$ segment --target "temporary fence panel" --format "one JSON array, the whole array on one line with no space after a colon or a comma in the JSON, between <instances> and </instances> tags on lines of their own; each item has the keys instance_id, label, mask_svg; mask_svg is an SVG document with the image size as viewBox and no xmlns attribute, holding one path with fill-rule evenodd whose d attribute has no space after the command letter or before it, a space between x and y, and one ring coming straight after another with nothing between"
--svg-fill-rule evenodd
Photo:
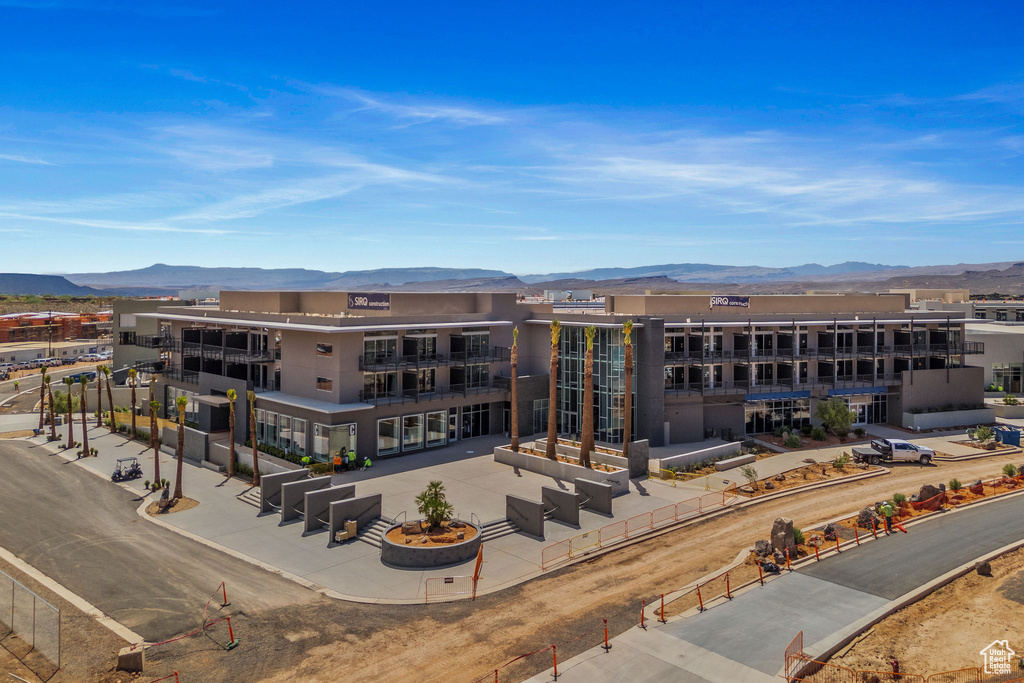
<instances>
[{"instance_id":1,"label":"temporary fence panel","mask_svg":"<svg viewBox=\"0 0 1024 683\"><path fill-rule=\"evenodd\" d=\"M676 518L675 513L675 505L671 504L657 509L651 512L651 526L655 528L670 522L674 522Z\"/></svg>"},{"instance_id":2,"label":"temporary fence panel","mask_svg":"<svg viewBox=\"0 0 1024 683\"><path fill-rule=\"evenodd\" d=\"M792 682L821 683L859 683L863 680L856 671L842 666L811 660L801 655L797 655L793 657L795 661L794 669L787 679Z\"/></svg>"},{"instance_id":3,"label":"temporary fence panel","mask_svg":"<svg viewBox=\"0 0 1024 683\"><path fill-rule=\"evenodd\" d=\"M722 506L723 502L723 493L719 492L705 494L700 497L700 509L701 513L706 513L710 510Z\"/></svg>"},{"instance_id":4,"label":"temporary fence panel","mask_svg":"<svg viewBox=\"0 0 1024 683\"><path fill-rule=\"evenodd\" d=\"M626 535L628 539L639 532L651 528L651 513L647 512L630 518L626 520Z\"/></svg>"},{"instance_id":5,"label":"temporary fence panel","mask_svg":"<svg viewBox=\"0 0 1024 683\"><path fill-rule=\"evenodd\" d=\"M890 680L899 683L925 683L926 679L923 675L908 673L895 673L891 671L881 671L857 670L858 680L870 680L872 676L876 676L880 680Z\"/></svg>"},{"instance_id":6,"label":"temporary fence panel","mask_svg":"<svg viewBox=\"0 0 1024 683\"><path fill-rule=\"evenodd\" d=\"M593 549L600 547L600 537L599 530L596 530L577 535L570 539L570 549L569 553L570 557L576 557Z\"/></svg>"},{"instance_id":7,"label":"temporary fence panel","mask_svg":"<svg viewBox=\"0 0 1024 683\"><path fill-rule=\"evenodd\" d=\"M787 679L793 671L793 666L797 663L795 659L797 656L802 654L803 648L803 631L800 630L785 650L784 655L785 672Z\"/></svg>"},{"instance_id":8,"label":"temporary fence panel","mask_svg":"<svg viewBox=\"0 0 1024 683\"><path fill-rule=\"evenodd\" d=\"M675 516L677 520L680 520L690 516L694 516L700 514L700 498L694 498L679 502L675 506Z\"/></svg>"},{"instance_id":9,"label":"temporary fence panel","mask_svg":"<svg viewBox=\"0 0 1024 683\"><path fill-rule=\"evenodd\" d=\"M474 580L472 576L456 576L454 577L435 577L426 579L425 594L425 602L429 602L431 598L444 598L459 595L467 595L473 593Z\"/></svg>"},{"instance_id":10,"label":"temporary fence panel","mask_svg":"<svg viewBox=\"0 0 1024 683\"><path fill-rule=\"evenodd\" d=\"M570 557L571 547L570 539L566 539L555 543L542 549L541 568L545 569L552 564L560 560L565 559Z\"/></svg>"},{"instance_id":11,"label":"temporary fence panel","mask_svg":"<svg viewBox=\"0 0 1024 683\"><path fill-rule=\"evenodd\" d=\"M603 547L619 540L624 540L626 537L626 520L621 520L602 527L599 531L599 544Z\"/></svg>"},{"instance_id":12,"label":"temporary fence panel","mask_svg":"<svg viewBox=\"0 0 1024 683\"><path fill-rule=\"evenodd\" d=\"M971 667L962 669L937 673L928 676L927 683L981 683L983 680L981 670L977 667Z\"/></svg>"},{"instance_id":13,"label":"temporary fence panel","mask_svg":"<svg viewBox=\"0 0 1024 683\"><path fill-rule=\"evenodd\" d=\"M14 634L29 646L30 650L35 650L57 668L61 667L60 610L48 603L35 593L5 573L0 572L0 623L3 627L0 639L6 638Z\"/></svg>"}]
</instances>

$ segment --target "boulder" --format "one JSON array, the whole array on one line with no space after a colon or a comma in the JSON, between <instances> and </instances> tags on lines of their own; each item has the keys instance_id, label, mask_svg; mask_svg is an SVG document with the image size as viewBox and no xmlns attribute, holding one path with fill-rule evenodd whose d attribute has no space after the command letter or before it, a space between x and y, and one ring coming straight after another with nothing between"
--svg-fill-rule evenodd
<instances>
[{"instance_id":1,"label":"boulder","mask_svg":"<svg viewBox=\"0 0 1024 683\"><path fill-rule=\"evenodd\" d=\"M739 491L743 493L750 494L754 493L754 489L753 487L748 485L746 485L739 487Z\"/></svg>"},{"instance_id":2,"label":"boulder","mask_svg":"<svg viewBox=\"0 0 1024 683\"><path fill-rule=\"evenodd\" d=\"M909 499L909 502L913 503L920 502L920 498L918 494L912 494Z\"/></svg>"},{"instance_id":3,"label":"boulder","mask_svg":"<svg viewBox=\"0 0 1024 683\"><path fill-rule=\"evenodd\" d=\"M982 485L982 481L981 479L977 479L972 483L968 486L971 488L977 487Z\"/></svg>"},{"instance_id":4,"label":"boulder","mask_svg":"<svg viewBox=\"0 0 1024 683\"><path fill-rule=\"evenodd\" d=\"M772 481L766 481L764 484L765 489L768 490L772 490L776 488L775 485Z\"/></svg>"},{"instance_id":5,"label":"boulder","mask_svg":"<svg viewBox=\"0 0 1024 683\"><path fill-rule=\"evenodd\" d=\"M796 546L793 528L793 522L790 518L780 517L774 521L771 533L771 542L773 547L776 551L783 552L788 549L791 557L796 557Z\"/></svg>"},{"instance_id":6,"label":"boulder","mask_svg":"<svg viewBox=\"0 0 1024 683\"><path fill-rule=\"evenodd\" d=\"M754 549L755 554L760 557L764 557L770 554L772 549L770 541L766 540L759 540L755 542Z\"/></svg>"},{"instance_id":7,"label":"boulder","mask_svg":"<svg viewBox=\"0 0 1024 683\"><path fill-rule=\"evenodd\" d=\"M801 461L808 464L817 464L817 461L813 458L807 458Z\"/></svg>"},{"instance_id":8,"label":"boulder","mask_svg":"<svg viewBox=\"0 0 1024 683\"><path fill-rule=\"evenodd\" d=\"M422 530L420 522L406 522L402 524L402 533L406 535L413 535L421 533Z\"/></svg>"},{"instance_id":9,"label":"boulder","mask_svg":"<svg viewBox=\"0 0 1024 683\"><path fill-rule=\"evenodd\" d=\"M785 481L785 475L781 473L774 476L773 479L775 481L781 482Z\"/></svg>"},{"instance_id":10,"label":"boulder","mask_svg":"<svg viewBox=\"0 0 1024 683\"><path fill-rule=\"evenodd\" d=\"M988 561L984 561L977 564L975 568L977 573L982 576L991 577L992 573L991 565Z\"/></svg>"},{"instance_id":11,"label":"boulder","mask_svg":"<svg viewBox=\"0 0 1024 683\"><path fill-rule=\"evenodd\" d=\"M868 529L872 528L872 519L877 523L881 523L881 517L876 513L874 509L870 507L866 507L858 513L857 524L859 527Z\"/></svg>"},{"instance_id":12,"label":"boulder","mask_svg":"<svg viewBox=\"0 0 1024 683\"><path fill-rule=\"evenodd\" d=\"M775 552L773 556L774 562L781 565L785 563L785 555L780 552Z\"/></svg>"},{"instance_id":13,"label":"boulder","mask_svg":"<svg viewBox=\"0 0 1024 683\"><path fill-rule=\"evenodd\" d=\"M835 541L838 533L838 529L835 525L830 523L823 529L825 541Z\"/></svg>"},{"instance_id":14,"label":"boulder","mask_svg":"<svg viewBox=\"0 0 1024 683\"><path fill-rule=\"evenodd\" d=\"M925 501L938 495L943 491L940 488L929 484L924 484L921 488L918 494L918 501ZM944 489L944 485L939 485L943 487Z\"/></svg>"},{"instance_id":15,"label":"boulder","mask_svg":"<svg viewBox=\"0 0 1024 683\"><path fill-rule=\"evenodd\" d=\"M771 562L767 562L762 565L762 569L763 569L765 573L780 573L780 567L778 564Z\"/></svg>"}]
</instances>

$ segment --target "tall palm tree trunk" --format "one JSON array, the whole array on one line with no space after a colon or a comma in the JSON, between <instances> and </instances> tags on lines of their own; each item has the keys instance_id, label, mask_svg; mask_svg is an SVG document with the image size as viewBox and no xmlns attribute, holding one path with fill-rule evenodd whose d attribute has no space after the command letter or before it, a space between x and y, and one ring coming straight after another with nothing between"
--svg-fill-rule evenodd
<instances>
[{"instance_id":1,"label":"tall palm tree trunk","mask_svg":"<svg viewBox=\"0 0 1024 683\"><path fill-rule=\"evenodd\" d=\"M260 476L258 451L257 425L255 403L255 393L249 390L247 397L249 405L250 417L250 427L252 450L253 468L253 475L252 486L260 485Z\"/></svg>"},{"instance_id":2,"label":"tall palm tree trunk","mask_svg":"<svg viewBox=\"0 0 1024 683\"><path fill-rule=\"evenodd\" d=\"M45 408L46 386L45 377L47 368L45 365L41 370L40 383L40 401L39 424L39 430L43 430L45 419L44 415L45 413Z\"/></svg>"},{"instance_id":3,"label":"tall palm tree trunk","mask_svg":"<svg viewBox=\"0 0 1024 683\"><path fill-rule=\"evenodd\" d=\"M80 402L82 426L83 438L82 445L83 443L83 457L88 457L90 453L88 438L87 403L87 381L84 375L80 378L81 390L81 397Z\"/></svg>"},{"instance_id":4,"label":"tall palm tree trunk","mask_svg":"<svg viewBox=\"0 0 1024 683\"><path fill-rule=\"evenodd\" d=\"M97 374L97 383L96 387L97 395L96 424L95 426L98 428L102 427L103 412L102 409L102 391L104 374L102 371Z\"/></svg>"},{"instance_id":5,"label":"tall palm tree trunk","mask_svg":"<svg viewBox=\"0 0 1024 683\"><path fill-rule=\"evenodd\" d=\"M624 368L625 374L623 442L622 449L623 457L628 457L628 450L632 435L632 396L633 374L633 348L631 338L631 333L633 325L632 321L627 321L622 325L625 334L624 343Z\"/></svg>"},{"instance_id":6,"label":"tall palm tree trunk","mask_svg":"<svg viewBox=\"0 0 1024 683\"><path fill-rule=\"evenodd\" d=\"M549 402L547 431L546 456L552 460L556 460L557 432L557 381L560 328L560 321L554 320L551 324L551 338L549 380Z\"/></svg>"},{"instance_id":7,"label":"tall palm tree trunk","mask_svg":"<svg viewBox=\"0 0 1024 683\"><path fill-rule=\"evenodd\" d=\"M153 449L154 453L154 483L158 484L161 482L160 467L160 457L159 440L156 435L158 427L157 415L160 405L157 401L151 400L149 404L150 408L150 424L151 436L150 445Z\"/></svg>"},{"instance_id":8,"label":"tall palm tree trunk","mask_svg":"<svg viewBox=\"0 0 1024 683\"><path fill-rule=\"evenodd\" d=\"M73 402L72 391L73 381L66 377L65 384L67 387L67 417L68 431L66 448L71 449L74 443L73 430Z\"/></svg>"},{"instance_id":9,"label":"tall palm tree trunk","mask_svg":"<svg viewBox=\"0 0 1024 683\"><path fill-rule=\"evenodd\" d=\"M593 342L597 327L591 326L586 329L586 347L584 367L583 403L582 414L582 430L580 446L580 466L591 467L591 452L594 448L593 391L593 367L594 363Z\"/></svg>"},{"instance_id":10,"label":"tall palm tree trunk","mask_svg":"<svg viewBox=\"0 0 1024 683\"><path fill-rule=\"evenodd\" d=\"M134 374L134 369L130 372L131 396L131 429L130 438L134 441L137 437L136 414L136 406L137 402L136 391L136 379L137 375Z\"/></svg>"},{"instance_id":11,"label":"tall palm tree trunk","mask_svg":"<svg viewBox=\"0 0 1024 683\"><path fill-rule=\"evenodd\" d=\"M114 404L112 398L112 390L111 386L112 374L109 369L104 372L106 379L106 389L110 415L110 433L114 434L117 430L114 409Z\"/></svg>"},{"instance_id":12,"label":"tall palm tree trunk","mask_svg":"<svg viewBox=\"0 0 1024 683\"><path fill-rule=\"evenodd\" d=\"M517 348L518 327L513 328L513 340L510 355L510 447L513 452L519 452L519 413L518 408L517 383L518 347Z\"/></svg>"},{"instance_id":13,"label":"tall palm tree trunk","mask_svg":"<svg viewBox=\"0 0 1024 683\"><path fill-rule=\"evenodd\" d=\"M235 402L237 398L237 392L233 389L227 390L227 397L230 401L229 406L229 461L227 469L227 479L234 477L236 470L236 456L235 443L236 425Z\"/></svg>"},{"instance_id":14,"label":"tall palm tree trunk","mask_svg":"<svg viewBox=\"0 0 1024 683\"><path fill-rule=\"evenodd\" d=\"M55 405L54 405L52 389L48 382L47 388L49 407L50 431L51 441L57 441L55 415Z\"/></svg>"},{"instance_id":15,"label":"tall palm tree trunk","mask_svg":"<svg viewBox=\"0 0 1024 683\"><path fill-rule=\"evenodd\" d=\"M176 478L173 499L179 499L183 497L182 481L183 473L183 456L185 431L184 433L185 409L188 399L184 396L180 396L177 401L178 415L177 450Z\"/></svg>"}]
</instances>

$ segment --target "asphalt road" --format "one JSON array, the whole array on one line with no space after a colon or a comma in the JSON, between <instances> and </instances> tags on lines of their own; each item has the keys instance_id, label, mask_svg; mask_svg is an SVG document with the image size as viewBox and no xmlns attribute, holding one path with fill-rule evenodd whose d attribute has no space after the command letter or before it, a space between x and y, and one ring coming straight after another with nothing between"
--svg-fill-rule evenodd
<instances>
[{"instance_id":1,"label":"asphalt road","mask_svg":"<svg viewBox=\"0 0 1024 683\"><path fill-rule=\"evenodd\" d=\"M136 510L141 501L137 496L44 449L19 441L0 441L0 545L80 596L152 643L199 626L205 601L222 580L227 581L231 613L249 613L312 601L317 594L281 577L171 532L139 517Z\"/></svg>"},{"instance_id":2,"label":"asphalt road","mask_svg":"<svg viewBox=\"0 0 1024 683\"><path fill-rule=\"evenodd\" d=\"M1024 496L1014 496L1003 500L943 513L942 518L911 526L906 534L899 532L802 569L801 573L891 600L896 598L986 553L1022 539L1024 531L1021 521L1024 516Z\"/></svg>"},{"instance_id":3,"label":"asphalt road","mask_svg":"<svg viewBox=\"0 0 1024 683\"><path fill-rule=\"evenodd\" d=\"M15 380L8 380L0 383L0 401L6 402L0 408L0 412L7 413L25 413L33 411L39 400L39 389L42 373L37 370L30 374ZM53 391L66 391L66 387L63 383L63 377L72 374L96 370L96 363L91 364L80 364L72 366L63 366L59 368L50 368L47 373L52 377L51 384ZM18 395L15 397L14 381L19 383ZM91 383L92 392L95 393L95 383ZM75 392L79 391L76 386ZM89 399L94 400L91 395Z\"/></svg>"}]
</instances>

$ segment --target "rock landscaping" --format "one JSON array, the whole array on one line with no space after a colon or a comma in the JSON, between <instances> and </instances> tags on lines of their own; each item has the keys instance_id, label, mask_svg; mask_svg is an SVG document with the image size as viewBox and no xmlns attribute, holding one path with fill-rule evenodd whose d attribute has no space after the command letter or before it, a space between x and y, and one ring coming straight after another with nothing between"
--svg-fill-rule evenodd
<instances>
[{"instance_id":1,"label":"rock landscaping","mask_svg":"<svg viewBox=\"0 0 1024 683\"><path fill-rule=\"evenodd\" d=\"M881 467L859 464L845 464L842 469L837 469L832 462L808 464L793 470L740 486L737 490L739 494L749 498L761 496L780 490L809 485L820 482L839 479L852 476L866 472L882 470Z\"/></svg>"}]
</instances>

